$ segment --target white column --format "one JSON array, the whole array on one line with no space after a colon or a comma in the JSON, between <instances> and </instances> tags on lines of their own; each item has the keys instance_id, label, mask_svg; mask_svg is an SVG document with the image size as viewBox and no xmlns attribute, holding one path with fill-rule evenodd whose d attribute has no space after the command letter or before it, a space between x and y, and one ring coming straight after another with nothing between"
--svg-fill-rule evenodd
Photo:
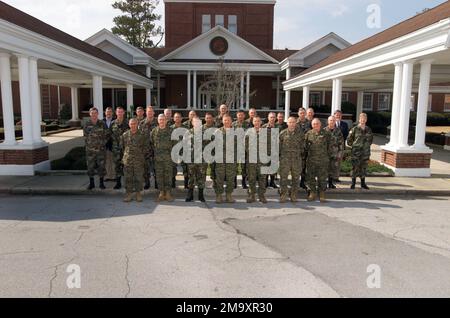
<instances>
[{"instance_id":1,"label":"white column","mask_svg":"<svg viewBox=\"0 0 450 318\"><path fill-rule=\"evenodd\" d=\"M291 111L290 110L290 106L291 94L290 90L286 90L288 91L285 91L285 120L287 121L290 116Z\"/></svg>"},{"instance_id":2,"label":"white column","mask_svg":"<svg viewBox=\"0 0 450 318\"><path fill-rule=\"evenodd\" d=\"M244 97L245 77L243 72L241 72L240 91L240 109L243 110L244 108L244 102L245 104L244 98L246 97Z\"/></svg>"},{"instance_id":3,"label":"white column","mask_svg":"<svg viewBox=\"0 0 450 318\"><path fill-rule=\"evenodd\" d=\"M78 96L78 88L76 87L71 87L71 99L72 113L72 117L71 121L79 121L79 115ZM114 92L114 89L113 90Z\"/></svg>"},{"instance_id":4,"label":"white column","mask_svg":"<svg viewBox=\"0 0 450 318\"><path fill-rule=\"evenodd\" d=\"M43 140L41 134L42 111L41 102L41 93L38 75L38 67L36 58L31 57L29 60L30 82L30 89L31 101L32 115L33 139L34 143L43 143Z\"/></svg>"},{"instance_id":5,"label":"white column","mask_svg":"<svg viewBox=\"0 0 450 318\"><path fill-rule=\"evenodd\" d=\"M363 105L364 95L364 91L358 91L357 94L357 108L356 121L358 122L360 114L363 112Z\"/></svg>"},{"instance_id":6,"label":"white column","mask_svg":"<svg viewBox=\"0 0 450 318\"><path fill-rule=\"evenodd\" d=\"M161 80L159 72L157 75L157 98L158 108L161 108Z\"/></svg>"},{"instance_id":7,"label":"white column","mask_svg":"<svg viewBox=\"0 0 450 318\"><path fill-rule=\"evenodd\" d=\"M146 105L149 106L152 104L151 97L151 88L146 88ZM151 78L151 66L148 65L146 68L146 75L150 80Z\"/></svg>"},{"instance_id":8,"label":"white column","mask_svg":"<svg viewBox=\"0 0 450 318\"><path fill-rule=\"evenodd\" d=\"M197 97L197 71L193 71L193 108L196 109L198 108Z\"/></svg>"},{"instance_id":9,"label":"white column","mask_svg":"<svg viewBox=\"0 0 450 318\"><path fill-rule=\"evenodd\" d=\"M33 129L32 112L30 90L30 70L29 59L27 56L19 55L18 57L19 79L20 92L21 112L23 143L25 145L33 145Z\"/></svg>"},{"instance_id":10,"label":"white column","mask_svg":"<svg viewBox=\"0 0 450 318\"><path fill-rule=\"evenodd\" d=\"M192 106L191 101L192 101L191 94L192 90L191 87L191 71L188 71L187 74L187 108L190 109L191 109Z\"/></svg>"},{"instance_id":11,"label":"white column","mask_svg":"<svg viewBox=\"0 0 450 318\"><path fill-rule=\"evenodd\" d=\"M332 102L332 116L337 110L341 110L342 98L342 79L340 78L335 78L337 79L333 79L333 92L332 97L333 95Z\"/></svg>"},{"instance_id":12,"label":"white column","mask_svg":"<svg viewBox=\"0 0 450 318\"><path fill-rule=\"evenodd\" d=\"M247 81L246 94L246 109L249 110L250 110L250 90L251 86L250 77L250 73L248 70L247 74L247 78L246 83Z\"/></svg>"},{"instance_id":13,"label":"white column","mask_svg":"<svg viewBox=\"0 0 450 318\"><path fill-rule=\"evenodd\" d=\"M93 75L93 106L97 108L99 113L99 119L103 119L104 117L103 102L103 84L102 77L97 75Z\"/></svg>"},{"instance_id":14,"label":"white column","mask_svg":"<svg viewBox=\"0 0 450 318\"><path fill-rule=\"evenodd\" d=\"M399 137L398 144L400 148L407 148L408 146L409 125L411 100L412 86L413 76L414 62L408 61L404 62L403 69L402 81L401 100L401 105L399 123L400 121L399 130Z\"/></svg>"},{"instance_id":15,"label":"white column","mask_svg":"<svg viewBox=\"0 0 450 318\"><path fill-rule=\"evenodd\" d=\"M310 86L307 86L303 87L303 92L302 107L307 110L309 108L310 104Z\"/></svg>"},{"instance_id":16,"label":"white column","mask_svg":"<svg viewBox=\"0 0 450 318\"><path fill-rule=\"evenodd\" d=\"M130 111L131 111L131 107L134 106L134 89L133 84L128 84L126 85L127 95L127 110Z\"/></svg>"},{"instance_id":17,"label":"white column","mask_svg":"<svg viewBox=\"0 0 450 318\"><path fill-rule=\"evenodd\" d=\"M12 89L11 78L11 74L10 55L6 53L0 53L0 80L1 88L2 108L3 114L4 136L4 141L2 145L9 146L17 144L15 134L14 112L13 105Z\"/></svg>"},{"instance_id":18,"label":"white column","mask_svg":"<svg viewBox=\"0 0 450 318\"><path fill-rule=\"evenodd\" d=\"M279 109L280 105L280 86L281 82L279 74L277 77L276 95L276 109Z\"/></svg>"},{"instance_id":19,"label":"white column","mask_svg":"<svg viewBox=\"0 0 450 318\"><path fill-rule=\"evenodd\" d=\"M430 78L431 72L431 61L427 60L421 62L420 78L418 98L417 119L416 126L415 143L413 147L416 149L429 149L425 144L427 117L429 97Z\"/></svg>"},{"instance_id":20,"label":"white column","mask_svg":"<svg viewBox=\"0 0 450 318\"><path fill-rule=\"evenodd\" d=\"M399 122L400 114L401 94L402 87L403 67L403 63L396 63L395 66L394 84L393 91L393 98L392 111L391 124L390 141L388 145L395 148L398 144L399 134Z\"/></svg>"}]
</instances>

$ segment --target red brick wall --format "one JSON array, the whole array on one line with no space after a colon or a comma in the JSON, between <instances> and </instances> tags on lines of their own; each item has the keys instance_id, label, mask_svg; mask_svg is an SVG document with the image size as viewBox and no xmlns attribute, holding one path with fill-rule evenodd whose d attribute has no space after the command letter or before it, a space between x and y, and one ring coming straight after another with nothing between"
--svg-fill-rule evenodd
<instances>
[{"instance_id":1,"label":"red brick wall","mask_svg":"<svg viewBox=\"0 0 450 318\"><path fill-rule=\"evenodd\" d=\"M174 105L180 108L187 108L187 75L171 75L166 77L166 87L165 91L166 103L165 105L168 107ZM202 84L200 82L198 85Z\"/></svg>"},{"instance_id":2,"label":"red brick wall","mask_svg":"<svg viewBox=\"0 0 450 318\"><path fill-rule=\"evenodd\" d=\"M395 153L383 150L382 153L382 162L390 166L398 168L429 168L431 161L431 154L413 154Z\"/></svg>"},{"instance_id":3,"label":"red brick wall","mask_svg":"<svg viewBox=\"0 0 450 318\"><path fill-rule=\"evenodd\" d=\"M202 14L211 14L211 27L214 27L215 20L214 15L218 14L223 15L226 28L228 24L228 15L237 15L238 23L238 35L258 47L269 49L273 49L273 31L274 5L239 4L217 4L209 3L205 4L199 3L165 3L165 17L166 23L165 27L166 35L166 47L178 47L191 40L201 34L202 28Z\"/></svg>"},{"instance_id":4,"label":"red brick wall","mask_svg":"<svg viewBox=\"0 0 450 318\"><path fill-rule=\"evenodd\" d=\"M272 84L273 78L267 76L261 77L263 76L255 76L251 78L251 92L256 92L254 96L252 96L250 101L251 107L260 108L264 107L268 107L273 108L276 103L272 103L272 97L276 94L276 90L272 89Z\"/></svg>"},{"instance_id":5,"label":"red brick wall","mask_svg":"<svg viewBox=\"0 0 450 318\"><path fill-rule=\"evenodd\" d=\"M0 150L0 164L11 165L33 165L49 160L48 146L40 149L30 150Z\"/></svg>"},{"instance_id":6,"label":"red brick wall","mask_svg":"<svg viewBox=\"0 0 450 318\"><path fill-rule=\"evenodd\" d=\"M445 95L446 94L432 94L432 102L431 100L432 107L432 111L435 112L442 112L444 111Z\"/></svg>"}]
</instances>

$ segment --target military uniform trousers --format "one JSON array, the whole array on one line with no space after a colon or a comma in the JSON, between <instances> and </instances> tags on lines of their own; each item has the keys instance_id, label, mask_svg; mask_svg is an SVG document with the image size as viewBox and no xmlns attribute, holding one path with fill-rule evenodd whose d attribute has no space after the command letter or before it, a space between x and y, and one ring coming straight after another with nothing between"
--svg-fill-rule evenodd
<instances>
[{"instance_id":1,"label":"military uniform trousers","mask_svg":"<svg viewBox=\"0 0 450 318\"><path fill-rule=\"evenodd\" d=\"M95 176L96 174L101 178L105 177L106 173L105 162L106 164L106 150L94 151L86 150L86 156L87 164L88 176L91 178Z\"/></svg>"},{"instance_id":2,"label":"military uniform trousers","mask_svg":"<svg viewBox=\"0 0 450 318\"><path fill-rule=\"evenodd\" d=\"M246 164L247 170L246 174L248 178L249 188L248 194L253 194L264 195L266 192L266 176L268 175L262 174L261 173L261 169L263 166L262 164L248 163ZM257 183L258 185L258 189L256 189Z\"/></svg>"},{"instance_id":3,"label":"military uniform trousers","mask_svg":"<svg viewBox=\"0 0 450 318\"><path fill-rule=\"evenodd\" d=\"M365 151L364 149L360 148L353 147L352 150L352 154L351 158L352 164L352 177L355 178L359 177L361 178L365 178L367 174L367 169L370 157L370 151Z\"/></svg>"},{"instance_id":4,"label":"military uniform trousers","mask_svg":"<svg viewBox=\"0 0 450 318\"><path fill-rule=\"evenodd\" d=\"M321 191L325 191L327 188L328 169L329 165L329 160L325 160L321 162L313 161L308 160L306 166L306 183L309 190L315 192Z\"/></svg>"},{"instance_id":5,"label":"military uniform trousers","mask_svg":"<svg viewBox=\"0 0 450 318\"><path fill-rule=\"evenodd\" d=\"M124 166L122 161L123 157L123 152L120 150L114 150L113 153L113 158L115 169L116 178L118 178L124 176Z\"/></svg>"},{"instance_id":6,"label":"military uniform trousers","mask_svg":"<svg viewBox=\"0 0 450 318\"><path fill-rule=\"evenodd\" d=\"M224 194L224 186L226 182L226 193L232 193L234 189L234 180L236 176L236 163L215 163L215 190L216 194Z\"/></svg>"},{"instance_id":7,"label":"military uniform trousers","mask_svg":"<svg viewBox=\"0 0 450 318\"><path fill-rule=\"evenodd\" d=\"M287 155L281 157L280 164L281 191L282 196L283 194L288 195L289 193L289 175L291 175L291 192L296 194L299 190L299 179L302 174L303 166L304 166L303 161L299 156L295 155Z\"/></svg>"},{"instance_id":8,"label":"military uniform trousers","mask_svg":"<svg viewBox=\"0 0 450 318\"><path fill-rule=\"evenodd\" d=\"M127 193L142 192L143 190L144 177L143 179L144 172L144 168L143 163L134 163L136 164L125 165L124 167L125 181L125 188Z\"/></svg>"},{"instance_id":9,"label":"military uniform trousers","mask_svg":"<svg viewBox=\"0 0 450 318\"><path fill-rule=\"evenodd\" d=\"M205 189L206 177L208 165L206 164L188 164L187 166L189 183L188 184L188 188L192 190L197 186L198 189Z\"/></svg>"},{"instance_id":10,"label":"military uniform trousers","mask_svg":"<svg viewBox=\"0 0 450 318\"><path fill-rule=\"evenodd\" d=\"M335 180L337 180L340 176L340 171L341 167L342 159L341 160L343 154L340 152L338 152L336 158L331 158L331 160L329 162L329 169L328 167L329 176Z\"/></svg>"},{"instance_id":11,"label":"military uniform trousers","mask_svg":"<svg viewBox=\"0 0 450 318\"><path fill-rule=\"evenodd\" d=\"M171 191L172 187L173 173L173 164L172 160L168 159L169 160L163 160L156 158L155 160L156 180L158 185L158 189L161 191Z\"/></svg>"}]
</instances>

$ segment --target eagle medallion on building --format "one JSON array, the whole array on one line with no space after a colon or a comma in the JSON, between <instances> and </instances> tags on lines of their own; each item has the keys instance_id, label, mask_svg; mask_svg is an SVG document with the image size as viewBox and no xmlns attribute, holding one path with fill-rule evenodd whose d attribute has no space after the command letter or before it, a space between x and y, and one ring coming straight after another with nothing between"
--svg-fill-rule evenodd
<instances>
[{"instance_id":1,"label":"eagle medallion on building","mask_svg":"<svg viewBox=\"0 0 450 318\"><path fill-rule=\"evenodd\" d=\"M218 37L213 38L210 43L210 49L212 53L218 56L222 56L226 54L228 50L229 46L228 41L223 37L218 36Z\"/></svg>"}]
</instances>

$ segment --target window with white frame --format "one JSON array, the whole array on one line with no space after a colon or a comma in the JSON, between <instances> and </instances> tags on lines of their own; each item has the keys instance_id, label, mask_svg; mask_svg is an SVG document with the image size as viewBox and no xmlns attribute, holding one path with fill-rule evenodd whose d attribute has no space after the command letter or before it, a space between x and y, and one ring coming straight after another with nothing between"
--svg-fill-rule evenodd
<instances>
[{"instance_id":1,"label":"window with white frame","mask_svg":"<svg viewBox=\"0 0 450 318\"><path fill-rule=\"evenodd\" d=\"M215 15L215 26L219 25L223 27L225 26L224 21L224 15Z\"/></svg>"},{"instance_id":2,"label":"window with white frame","mask_svg":"<svg viewBox=\"0 0 450 318\"><path fill-rule=\"evenodd\" d=\"M321 105L321 93L319 92L314 92L310 93L310 106L313 107L317 107Z\"/></svg>"},{"instance_id":3,"label":"window with white frame","mask_svg":"<svg viewBox=\"0 0 450 318\"><path fill-rule=\"evenodd\" d=\"M237 34L237 16L235 15L229 15L228 18L228 30L232 33Z\"/></svg>"},{"instance_id":4,"label":"window with white frame","mask_svg":"<svg viewBox=\"0 0 450 318\"><path fill-rule=\"evenodd\" d=\"M391 106L391 94L389 93L382 93L378 94L378 110L381 111L389 111Z\"/></svg>"},{"instance_id":5,"label":"window with white frame","mask_svg":"<svg viewBox=\"0 0 450 318\"><path fill-rule=\"evenodd\" d=\"M211 15L202 15L202 33L208 32L211 28Z\"/></svg>"},{"instance_id":6,"label":"window with white frame","mask_svg":"<svg viewBox=\"0 0 450 318\"><path fill-rule=\"evenodd\" d=\"M446 94L445 96L444 107L444 112L450 112L450 94Z\"/></svg>"},{"instance_id":7,"label":"window with white frame","mask_svg":"<svg viewBox=\"0 0 450 318\"><path fill-rule=\"evenodd\" d=\"M364 93L363 98L363 110L366 111L373 111L373 94L371 93Z\"/></svg>"},{"instance_id":8,"label":"window with white frame","mask_svg":"<svg viewBox=\"0 0 450 318\"><path fill-rule=\"evenodd\" d=\"M349 102L349 93L344 93L346 92L342 93L341 102L344 103Z\"/></svg>"}]
</instances>

